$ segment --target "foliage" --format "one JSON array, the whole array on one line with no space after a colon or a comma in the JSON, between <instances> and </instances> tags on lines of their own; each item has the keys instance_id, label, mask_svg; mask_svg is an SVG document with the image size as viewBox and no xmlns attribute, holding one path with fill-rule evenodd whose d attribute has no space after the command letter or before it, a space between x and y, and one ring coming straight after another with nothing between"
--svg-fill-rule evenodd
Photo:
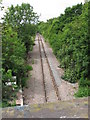
<instances>
[{"instance_id":1,"label":"foliage","mask_svg":"<svg viewBox=\"0 0 90 120\"><path fill-rule=\"evenodd\" d=\"M24 44L26 48L26 53L28 53L30 49L30 48L32 45L32 36L34 36L36 32L37 28L36 30L36 25L35 25L38 21L38 15L33 11L33 7L29 4L22 3L21 6L18 5L14 7L12 4L11 7L9 7L7 12L6 13L4 17L4 24L11 26L16 32L17 30L18 36L18 38L20 38Z\"/></svg>"},{"instance_id":2,"label":"foliage","mask_svg":"<svg viewBox=\"0 0 90 120\"><path fill-rule=\"evenodd\" d=\"M34 43L34 40L33 40L37 29L36 24L38 22L38 18L37 14L33 12L33 7L28 4L24 4L24 3L20 6L18 5L14 7L12 4L11 7L8 8L8 10L5 15L3 19L2 39L2 92L3 90L2 97L2 101L3 101L2 105L3 107L7 106L11 106L15 105L16 93L21 85L23 88L26 84L26 82L28 75L28 71L32 70L32 67L27 64L27 60L28 52L33 49L32 48ZM16 85L15 86L14 81L16 81ZM6 84L8 83L11 83L11 85ZM9 93L13 92L12 93L12 94ZM14 78L15 76L15 80Z\"/></svg>"},{"instance_id":3,"label":"foliage","mask_svg":"<svg viewBox=\"0 0 90 120\"><path fill-rule=\"evenodd\" d=\"M22 26L22 28L21 26L19 31L18 34L19 32L19 37L22 41L24 44L26 48L26 52L27 54L30 50L30 48L32 48L34 42L32 36L34 37L37 29L35 25L31 24L26 24Z\"/></svg>"},{"instance_id":4,"label":"foliage","mask_svg":"<svg viewBox=\"0 0 90 120\"><path fill-rule=\"evenodd\" d=\"M90 96L90 89L87 87L79 87L79 89L77 93L75 93L75 96L78 97L83 97L84 96L85 97Z\"/></svg>"},{"instance_id":5,"label":"foliage","mask_svg":"<svg viewBox=\"0 0 90 120\"><path fill-rule=\"evenodd\" d=\"M38 28L41 33L42 33L46 40L48 40L50 44L53 49L53 51L56 56L60 62L60 65L63 69L64 67L65 72L64 76L62 76L64 79L72 83L79 82L79 81L81 82L81 79L86 82L83 82L82 83L84 86L85 87L90 86L90 83L88 82L90 77L89 78L88 69L89 62L88 53L88 43L89 39L88 34L88 3L83 4L85 5L79 4L78 4L74 6L71 8L69 7L65 9L65 13L60 15L59 17L48 20L46 23L42 22L38 24ZM80 86L81 86L81 84L80 82ZM82 88L80 91L81 92ZM84 95L86 94L81 94Z\"/></svg>"},{"instance_id":6,"label":"foliage","mask_svg":"<svg viewBox=\"0 0 90 120\"><path fill-rule=\"evenodd\" d=\"M28 24L32 24L30 23L34 24L37 23L38 19L38 18L37 14L33 11L33 7L29 4L22 3L21 6L18 5L14 7L12 4L10 8L9 6L7 13L6 11L5 19L4 19L6 23L7 24L11 25L13 27L17 27L18 29L18 27L23 25L24 23L24 25L28 23Z\"/></svg>"},{"instance_id":7,"label":"foliage","mask_svg":"<svg viewBox=\"0 0 90 120\"><path fill-rule=\"evenodd\" d=\"M11 29L13 28L9 28L7 25L7 28L5 28L2 38L2 51L3 51L2 55L3 61L2 66L5 70L6 73L10 68L12 70L13 74L17 76L17 80L18 79L20 80L22 75L21 75L22 73L24 77L23 70L24 72L25 66L24 68L25 62L25 48L23 42L22 44L20 40L18 40L17 35L18 34ZM19 81L18 82L19 84Z\"/></svg>"}]
</instances>

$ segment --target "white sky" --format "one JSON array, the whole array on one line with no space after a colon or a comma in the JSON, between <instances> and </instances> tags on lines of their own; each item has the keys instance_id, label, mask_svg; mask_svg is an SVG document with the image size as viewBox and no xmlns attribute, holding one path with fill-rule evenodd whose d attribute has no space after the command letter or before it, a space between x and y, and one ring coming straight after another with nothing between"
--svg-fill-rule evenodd
<instances>
[{"instance_id":1,"label":"white sky","mask_svg":"<svg viewBox=\"0 0 90 120\"><path fill-rule=\"evenodd\" d=\"M62 12L63 14L66 7L72 7L70 6L75 5L82 2L83 4L84 2L84 0L3 0L3 2L2 2L5 7L5 8L9 6L11 6L11 4L15 5L19 4L19 5L23 3L21 2L26 3L30 3L31 7L32 5L34 9L34 12L37 12L39 16L41 13L40 20L41 21L46 21L46 20L54 17L58 17ZM0 12L0 16L2 16L2 14L4 13Z\"/></svg>"}]
</instances>

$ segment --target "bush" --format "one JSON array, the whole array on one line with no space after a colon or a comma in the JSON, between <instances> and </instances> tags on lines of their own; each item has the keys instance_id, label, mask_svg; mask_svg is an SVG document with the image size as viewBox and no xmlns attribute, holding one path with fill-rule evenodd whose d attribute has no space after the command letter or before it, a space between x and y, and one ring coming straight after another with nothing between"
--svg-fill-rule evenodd
<instances>
[{"instance_id":1,"label":"bush","mask_svg":"<svg viewBox=\"0 0 90 120\"><path fill-rule=\"evenodd\" d=\"M18 5L14 7L12 4L11 7L8 8L8 10L4 16L3 20L2 39L2 72L3 70L2 79L2 85L3 97L2 95L3 106L11 106L15 105L15 100L16 96L13 94L12 94L13 96L12 97L10 93L13 91L14 88L14 92L18 92L17 91L20 86L24 87L26 85L26 81L28 76L28 71L32 70L32 67L28 65L27 64L27 60L28 52L33 49L34 40L33 40L37 29L36 24L38 22L38 18L37 14L33 12L33 7L28 4L22 3L21 6ZM13 81L13 77L16 77L16 85L13 84L10 86L7 85L6 82L11 82ZM13 100L14 104L9 103L11 100L12 98Z\"/></svg>"},{"instance_id":2,"label":"bush","mask_svg":"<svg viewBox=\"0 0 90 120\"><path fill-rule=\"evenodd\" d=\"M87 87L79 87L79 89L77 93L75 93L75 97L85 97L90 96L90 89Z\"/></svg>"},{"instance_id":3,"label":"bush","mask_svg":"<svg viewBox=\"0 0 90 120\"><path fill-rule=\"evenodd\" d=\"M72 7L72 8L69 7L65 9L65 13L60 15L59 17L48 20L46 23L42 22L38 24L39 31L40 31L45 38L50 44L57 58L60 62L60 66L64 68L65 72L64 71L64 76L62 76L64 79L72 83L79 82L80 87L85 86L86 89L86 85L90 85L89 80L87 83L87 79L89 79L88 68L89 64L88 49L88 43L89 39L88 34L88 17L89 19L88 10L88 3L83 4L85 5L80 4L76 4L78 5ZM82 87L81 90L79 90L81 93ZM83 94L84 96L84 93Z\"/></svg>"}]
</instances>

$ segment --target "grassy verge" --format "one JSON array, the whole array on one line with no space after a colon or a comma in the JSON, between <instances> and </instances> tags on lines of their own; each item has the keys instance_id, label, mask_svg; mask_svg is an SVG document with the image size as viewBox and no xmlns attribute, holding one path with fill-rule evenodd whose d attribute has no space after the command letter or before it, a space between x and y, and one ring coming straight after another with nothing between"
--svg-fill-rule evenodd
<instances>
[{"instance_id":1,"label":"grassy verge","mask_svg":"<svg viewBox=\"0 0 90 120\"><path fill-rule=\"evenodd\" d=\"M79 87L78 91L79 92L75 93L75 97L86 97L90 96L90 91L88 87L89 86L85 87Z\"/></svg>"}]
</instances>

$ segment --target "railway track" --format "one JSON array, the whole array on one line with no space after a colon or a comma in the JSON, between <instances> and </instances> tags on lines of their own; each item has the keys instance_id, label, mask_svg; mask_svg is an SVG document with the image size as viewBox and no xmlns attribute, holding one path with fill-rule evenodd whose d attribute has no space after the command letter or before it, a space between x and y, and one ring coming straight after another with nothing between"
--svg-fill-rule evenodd
<instances>
[{"instance_id":1,"label":"railway track","mask_svg":"<svg viewBox=\"0 0 90 120\"><path fill-rule=\"evenodd\" d=\"M38 36L38 39L39 48L40 56L41 66L42 72L43 82L44 90L45 98L45 102L47 102L47 96L45 83L44 71L43 62L41 50L40 40Z\"/></svg>"},{"instance_id":2,"label":"railway track","mask_svg":"<svg viewBox=\"0 0 90 120\"><path fill-rule=\"evenodd\" d=\"M29 60L30 66L32 64L33 70L33 71L29 72L33 75L29 78L31 79L27 81L27 86L28 84L27 88L25 88L23 92L24 98L24 105L39 104L51 102L56 102L61 100L60 97L60 92L59 87L61 83L60 82L59 74L58 76L57 73L56 69L52 64L52 60L50 58L51 56L47 50L48 50L46 46L45 45L43 38L40 34L37 34L35 40L35 45L33 50L31 54L31 58ZM34 60L34 64L31 63L30 62L31 61Z\"/></svg>"},{"instance_id":3,"label":"railway track","mask_svg":"<svg viewBox=\"0 0 90 120\"><path fill-rule=\"evenodd\" d=\"M50 67L46 53L42 39L42 36L40 35L38 35L38 40L39 48L41 63L42 72L43 78L43 82L44 90L45 98L45 102L55 102L59 100L60 100L60 94L59 96L58 88L55 81L52 71Z\"/></svg>"}]
</instances>

